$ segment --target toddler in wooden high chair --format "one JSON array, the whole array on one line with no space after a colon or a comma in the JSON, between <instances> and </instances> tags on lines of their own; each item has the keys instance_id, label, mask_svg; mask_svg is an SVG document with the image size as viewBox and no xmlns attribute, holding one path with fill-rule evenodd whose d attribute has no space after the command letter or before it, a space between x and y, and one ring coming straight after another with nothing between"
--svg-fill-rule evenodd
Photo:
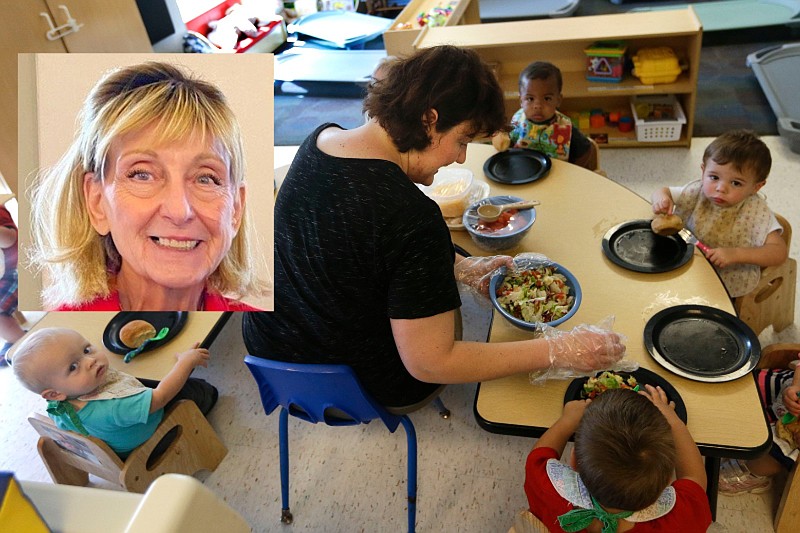
<instances>
[{"instance_id":1,"label":"toddler in wooden high chair","mask_svg":"<svg viewBox=\"0 0 800 533\"><path fill-rule=\"evenodd\" d=\"M682 187L663 187L654 192L651 199L653 212L657 214L676 214L682 218L685 226L708 248L705 255L715 268L732 298L747 294L755 288L760 279L761 267L782 265L788 255L786 244L781 237L782 227L761 196L756 193L765 185L771 166L771 157L768 147L751 131L737 130L720 135L706 147L701 165L701 179L689 183Z\"/></svg>"},{"instance_id":2,"label":"toddler in wooden high chair","mask_svg":"<svg viewBox=\"0 0 800 533\"><path fill-rule=\"evenodd\" d=\"M152 388L131 375L112 369L104 351L94 346L78 332L65 328L43 328L32 333L22 341L14 353L12 367L16 376L25 387L48 401L47 413L59 428L96 437L104 441L123 459L134 449L149 439L161 421L166 407L181 399L192 399L204 414L208 413L216 402L218 395L217 389L203 380L188 378L195 366L207 366L210 355L207 349L195 348L176 354L177 361L171 371L158 383L152 381Z\"/></svg>"}]
</instances>

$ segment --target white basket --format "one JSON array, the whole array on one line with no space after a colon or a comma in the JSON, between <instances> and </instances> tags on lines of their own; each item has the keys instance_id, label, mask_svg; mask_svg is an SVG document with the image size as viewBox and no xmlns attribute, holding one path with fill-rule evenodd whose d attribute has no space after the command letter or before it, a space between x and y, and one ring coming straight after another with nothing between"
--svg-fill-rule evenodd
<instances>
[{"instance_id":1,"label":"white basket","mask_svg":"<svg viewBox=\"0 0 800 533\"><path fill-rule=\"evenodd\" d=\"M680 104L674 96L646 96L634 97L631 102L631 107L635 123L635 128L638 142L661 142L676 141L680 139L682 127L686 122L686 118L684 113ZM675 118L671 119L655 121L637 117L636 104L641 102L656 104L667 104L672 106L675 112Z\"/></svg>"}]
</instances>

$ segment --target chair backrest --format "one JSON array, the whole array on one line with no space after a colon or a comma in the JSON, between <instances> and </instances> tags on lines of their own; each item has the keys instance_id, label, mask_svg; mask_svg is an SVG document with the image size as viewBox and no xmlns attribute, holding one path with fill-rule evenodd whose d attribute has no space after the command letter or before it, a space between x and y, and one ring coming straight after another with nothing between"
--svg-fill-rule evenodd
<instances>
[{"instance_id":1,"label":"chair backrest","mask_svg":"<svg viewBox=\"0 0 800 533\"><path fill-rule=\"evenodd\" d=\"M352 368L345 365L287 363L247 355L244 360L258 385L263 407L267 415L280 405L292 415L312 423L322 422L330 426L356 425L380 418L391 432L395 431L400 421L400 417L389 413L370 396L362 387Z\"/></svg>"},{"instance_id":2,"label":"chair backrest","mask_svg":"<svg viewBox=\"0 0 800 533\"><path fill-rule=\"evenodd\" d=\"M786 369L790 368L790 362L797 360L800 352L800 343L775 343L762 348L761 353L761 357L758 363L758 368L765 369Z\"/></svg>"},{"instance_id":3,"label":"chair backrest","mask_svg":"<svg viewBox=\"0 0 800 533\"><path fill-rule=\"evenodd\" d=\"M782 216L776 213L775 214L776 218L783 229L781 236L785 242L787 247L787 253L791 243L792 229L790 223Z\"/></svg>"},{"instance_id":4,"label":"chair backrest","mask_svg":"<svg viewBox=\"0 0 800 533\"><path fill-rule=\"evenodd\" d=\"M48 417L40 413L31 413L28 420L37 432L43 437L51 439L58 447L61 460L74 467L102 478L113 481L118 480L124 464L117 454L102 440L60 428Z\"/></svg>"}]
</instances>

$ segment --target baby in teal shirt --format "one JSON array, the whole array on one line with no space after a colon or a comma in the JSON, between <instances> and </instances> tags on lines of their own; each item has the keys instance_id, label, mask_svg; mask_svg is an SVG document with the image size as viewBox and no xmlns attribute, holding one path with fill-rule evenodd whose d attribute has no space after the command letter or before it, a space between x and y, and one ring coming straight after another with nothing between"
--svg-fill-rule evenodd
<instances>
[{"instance_id":1,"label":"baby in teal shirt","mask_svg":"<svg viewBox=\"0 0 800 533\"><path fill-rule=\"evenodd\" d=\"M148 439L155 431L163 416L164 408L181 393L195 366L207 366L210 355L207 349L196 348L176 354L177 361L171 371L152 389L130 375L110 368L107 356L76 331L65 328L43 328L32 333L22 341L14 354L12 366L16 376L25 387L48 400L48 414L60 428L96 437L104 441L123 458ZM203 384L192 388L209 392L211 405L216 402L217 390L201 380L192 380Z\"/></svg>"}]
</instances>

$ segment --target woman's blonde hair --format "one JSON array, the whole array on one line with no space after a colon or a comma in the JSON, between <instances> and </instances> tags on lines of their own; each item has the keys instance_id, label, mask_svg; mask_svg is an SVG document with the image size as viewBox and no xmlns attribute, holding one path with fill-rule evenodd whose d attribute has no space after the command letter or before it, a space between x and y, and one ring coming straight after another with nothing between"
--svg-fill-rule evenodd
<instances>
[{"instance_id":1,"label":"woman's blonde hair","mask_svg":"<svg viewBox=\"0 0 800 533\"><path fill-rule=\"evenodd\" d=\"M112 141L127 133L155 124L159 142L179 141L196 132L210 136L221 143L229 157L232 186L237 191L245 176L245 163L239 125L222 92L214 85L194 77L173 65L153 61L112 70L97 83L87 97L78 116L78 133L69 149L54 167L37 175L31 189L31 222L32 244L29 256L32 265L40 270L45 269L51 281L42 291L42 300L46 308L86 303L99 297L107 297L110 292L109 279L120 271L121 259L110 235L100 236L91 224L83 191L84 173L93 172L99 181L105 178L106 160ZM208 288L230 296L259 295L265 291L265 284L256 273L253 240L256 236L243 205L242 223L227 254L206 282Z\"/></svg>"}]
</instances>

